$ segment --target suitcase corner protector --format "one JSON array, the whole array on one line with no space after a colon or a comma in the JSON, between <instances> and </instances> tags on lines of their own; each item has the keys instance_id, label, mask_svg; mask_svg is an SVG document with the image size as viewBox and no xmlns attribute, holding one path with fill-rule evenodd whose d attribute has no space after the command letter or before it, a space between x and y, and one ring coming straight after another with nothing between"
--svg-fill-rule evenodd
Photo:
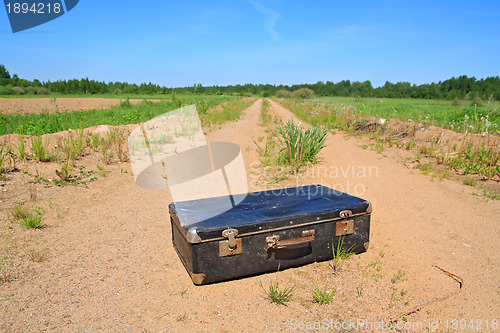
<instances>
[{"instance_id":1,"label":"suitcase corner protector","mask_svg":"<svg viewBox=\"0 0 500 333\"><path fill-rule=\"evenodd\" d=\"M195 243L200 243L201 241L201 239L197 232L196 228L192 227L188 229L186 237L187 241L192 244Z\"/></svg>"},{"instance_id":2,"label":"suitcase corner protector","mask_svg":"<svg viewBox=\"0 0 500 333\"><path fill-rule=\"evenodd\" d=\"M197 285L201 285L203 281L206 277L206 274L202 273L198 273L198 274L190 272L191 277L194 284Z\"/></svg>"},{"instance_id":3,"label":"suitcase corner protector","mask_svg":"<svg viewBox=\"0 0 500 333\"><path fill-rule=\"evenodd\" d=\"M369 246L369 242L365 242L363 245L363 246L366 252L367 250L368 252Z\"/></svg>"},{"instance_id":4,"label":"suitcase corner protector","mask_svg":"<svg viewBox=\"0 0 500 333\"><path fill-rule=\"evenodd\" d=\"M368 204L366 211L366 213L370 214L371 213L372 213L373 208L371 202L367 201L364 202Z\"/></svg>"}]
</instances>

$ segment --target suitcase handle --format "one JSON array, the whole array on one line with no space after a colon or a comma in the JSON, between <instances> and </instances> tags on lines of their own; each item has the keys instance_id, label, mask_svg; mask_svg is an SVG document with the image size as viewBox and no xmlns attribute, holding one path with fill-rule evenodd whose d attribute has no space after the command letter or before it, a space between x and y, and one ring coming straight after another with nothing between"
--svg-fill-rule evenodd
<instances>
[{"instance_id":1,"label":"suitcase handle","mask_svg":"<svg viewBox=\"0 0 500 333\"><path fill-rule=\"evenodd\" d=\"M293 239L283 240L279 240L280 238L277 234L266 238L266 241L268 245L268 248L279 249L305 244L315 241L315 230L307 230L302 233L303 237Z\"/></svg>"}]
</instances>

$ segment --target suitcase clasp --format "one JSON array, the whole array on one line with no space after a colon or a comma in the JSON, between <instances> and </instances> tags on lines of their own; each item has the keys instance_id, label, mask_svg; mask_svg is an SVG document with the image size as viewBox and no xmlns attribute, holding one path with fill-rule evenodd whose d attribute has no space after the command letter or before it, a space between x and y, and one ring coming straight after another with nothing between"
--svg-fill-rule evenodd
<instances>
[{"instance_id":1,"label":"suitcase clasp","mask_svg":"<svg viewBox=\"0 0 500 333\"><path fill-rule=\"evenodd\" d=\"M350 218L352 215L352 211L350 210L344 210L339 213L339 216L344 219Z\"/></svg>"}]
</instances>

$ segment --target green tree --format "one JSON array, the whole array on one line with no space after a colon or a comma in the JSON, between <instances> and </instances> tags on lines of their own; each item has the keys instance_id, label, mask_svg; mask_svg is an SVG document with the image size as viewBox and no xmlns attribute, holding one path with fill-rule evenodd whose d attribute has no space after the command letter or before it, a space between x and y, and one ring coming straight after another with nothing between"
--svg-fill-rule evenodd
<instances>
[{"instance_id":1,"label":"green tree","mask_svg":"<svg viewBox=\"0 0 500 333\"><path fill-rule=\"evenodd\" d=\"M0 79L10 79L11 77L8 71L5 67L4 65L0 65Z\"/></svg>"}]
</instances>

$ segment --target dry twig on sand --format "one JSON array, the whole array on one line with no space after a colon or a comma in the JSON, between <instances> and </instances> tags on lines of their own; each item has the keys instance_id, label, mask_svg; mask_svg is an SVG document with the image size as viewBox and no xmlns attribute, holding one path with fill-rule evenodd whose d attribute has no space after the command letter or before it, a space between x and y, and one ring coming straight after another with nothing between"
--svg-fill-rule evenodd
<instances>
[{"instance_id":1,"label":"dry twig on sand","mask_svg":"<svg viewBox=\"0 0 500 333\"><path fill-rule=\"evenodd\" d=\"M442 271L459 283L459 289L456 290L449 294L445 296L418 306L410 310L399 315L390 321L393 323L400 319L402 317L413 313L418 311L424 307L444 300L450 297L461 290L463 287L463 279L457 275L450 272L436 265L434 265L434 266Z\"/></svg>"}]
</instances>

